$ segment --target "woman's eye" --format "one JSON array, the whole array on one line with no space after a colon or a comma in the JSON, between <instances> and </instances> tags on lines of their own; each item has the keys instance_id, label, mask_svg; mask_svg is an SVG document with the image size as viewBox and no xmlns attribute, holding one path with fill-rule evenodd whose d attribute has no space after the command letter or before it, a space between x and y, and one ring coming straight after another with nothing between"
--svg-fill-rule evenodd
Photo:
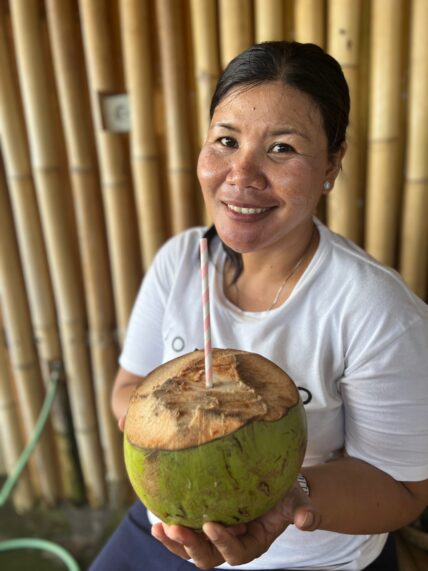
<instances>
[{"instance_id":1,"label":"woman's eye","mask_svg":"<svg viewBox=\"0 0 428 571\"><path fill-rule=\"evenodd\" d=\"M276 153L290 153L295 152L295 150L291 145L284 143L275 143L271 148L271 152Z\"/></svg>"},{"instance_id":2,"label":"woman's eye","mask_svg":"<svg viewBox=\"0 0 428 571\"><path fill-rule=\"evenodd\" d=\"M232 137L228 136L223 136L225 137L220 137L218 140L221 145L227 147L234 148L238 145L237 144L236 140Z\"/></svg>"}]
</instances>

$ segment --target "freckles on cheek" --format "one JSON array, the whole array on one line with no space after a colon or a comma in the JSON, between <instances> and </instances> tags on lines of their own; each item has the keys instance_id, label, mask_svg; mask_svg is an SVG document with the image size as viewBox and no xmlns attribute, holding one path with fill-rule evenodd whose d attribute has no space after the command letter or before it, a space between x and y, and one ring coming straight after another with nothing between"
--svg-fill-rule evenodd
<instances>
[{"instance_id":1,"label":"freckles on cheek","mask_svg":"<svg viewBox=\"0 0 428 571\"><path fill-rule=\"evenodd\" d=\"M206 183L210 184L210 181L214 181L219 175L221 165L219 162L218 157L212 152L207 150L203 150L199 157L197 168L197 174L201 184Z\"/></svg>"},{"instance_id":2,"label":"freckles on cheek","mask_svg":"<svg viewBox=\"0 0 428 571\"><path fill-rule=\"evenodd\" d=\"M308 206L311 202L310 197L307 192L291 188L285 188L282 194L283 194L284 200L288 203L298 208L304 208Z\"/></svg>"}]
</instances>

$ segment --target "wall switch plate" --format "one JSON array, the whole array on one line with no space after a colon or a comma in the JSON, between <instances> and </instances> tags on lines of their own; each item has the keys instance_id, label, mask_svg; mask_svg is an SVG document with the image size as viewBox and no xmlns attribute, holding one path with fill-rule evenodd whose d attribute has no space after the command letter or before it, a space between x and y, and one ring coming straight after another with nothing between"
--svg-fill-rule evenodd
<instances>
[{"instance_id":1,"label":"wall switch plate","mask_svg":"<svg viewBox=\"0 0 428 571\"><path fill-rule=\"evenodd\" d=\"M130 132L130 119L129 96L127 93L122 93L118 94L112 93L100 93L100 105L102 124L103 129L113 132L120 133Z\"/></svg>"}]
</instances>

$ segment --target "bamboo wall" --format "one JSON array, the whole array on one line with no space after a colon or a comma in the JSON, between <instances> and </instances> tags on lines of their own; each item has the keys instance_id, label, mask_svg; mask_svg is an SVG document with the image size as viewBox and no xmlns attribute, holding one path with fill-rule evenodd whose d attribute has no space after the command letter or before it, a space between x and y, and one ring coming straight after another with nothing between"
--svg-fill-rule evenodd
<instances>
[{"instance_id":1,"label":"bamboo wall","mask_svg":"<svg viewBox=\"0 0 428 571\"><path fill-rule=\"evenodd\" d=\"M348 151L337 187L318 213L331 228L355 240L377 258L398 269L417 294L427 300L428 136L428 60L424 35L428 26L428 1L421 0L0 0L0 427L4 464L10 470L34 427L53 364L62 362L64 373L50 423L13 499L18 510L27 509L38 497L50 505L59 498L99 505L123 500L130 494L121 457L121 440L109 408L109 397L127 321L142 275L166 237L206 220L195 174L197 154L207 126L210 95L219 72L234 55L255 41L283 38L317 42L335 56L343 66L353 97ZM101 108L112 94L129 94L130 133L107 131Z\"/></svg>"}]
</instances>

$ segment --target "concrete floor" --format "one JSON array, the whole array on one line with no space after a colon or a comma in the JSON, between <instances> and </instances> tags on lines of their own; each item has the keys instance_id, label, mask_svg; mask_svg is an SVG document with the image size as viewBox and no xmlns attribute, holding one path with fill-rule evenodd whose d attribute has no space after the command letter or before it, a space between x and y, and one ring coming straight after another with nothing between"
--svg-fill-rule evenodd
<instances>
[{"instance_id":1,"label":"concrete floor","mask_svg":"<svg viewBox=\"0 0 428 571\"><path fill-rule=\"evenodd\" d=\"M61 505L53 509L37 508L24 515L17 515L11 504L6 504L0 511L0 543L5 540L29 537L48 540L64 547L75 559L80 567L81 571L88 569L90 563L106 540L115 528L122 516L123 510L104 509L96 510L86 507L76 507L68 505ZM54 555L46 552L37 550L22 549L5 552L0 552L0 570L5 571L63 571L67 568L64 563Z\"/></svg>"}]
</instances>

